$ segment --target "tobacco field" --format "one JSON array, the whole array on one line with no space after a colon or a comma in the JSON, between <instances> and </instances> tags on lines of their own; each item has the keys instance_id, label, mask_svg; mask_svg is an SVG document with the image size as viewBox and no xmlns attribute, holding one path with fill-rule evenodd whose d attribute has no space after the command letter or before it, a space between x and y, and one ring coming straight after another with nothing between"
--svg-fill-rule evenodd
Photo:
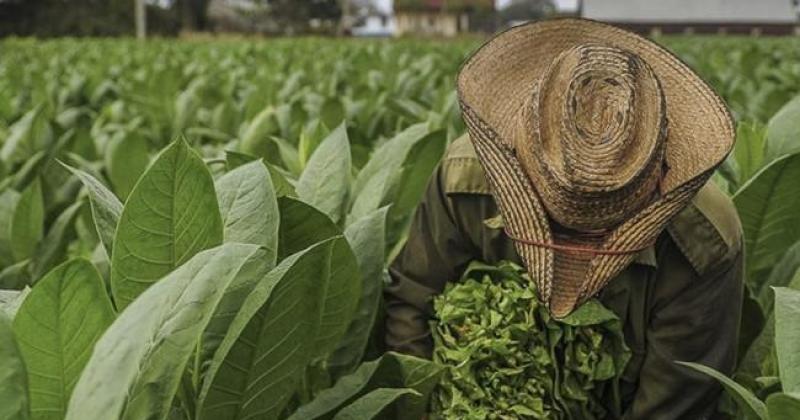
<instances>
[{"instance_id":1,"label":"tobacco field","mask_svg":"<svg viewBox=\"0 0 800 420\"><path fill-rule=\"evenodd\" d=\"M403 245L412 214L449 142L463 133L453 82L461 62L478 43L474 38L456 41L266 40L52 40L7 39L0 42L0 419L319 419L422 418L446 369L438 363L385 351L381 342L382 287L389 281L386 266ZM800 38L674 37L660 40L700 73L726 99L738 123L736 148L712 180L732 196L742 221L746 246L746 295L737 372L731 379L700 365L689 366L717 378L728 392L719 409L741 419L800 419ZM620 348L615 340L596 349L614 359ZM528 407L518 413L521 419L544 415ZM516 299L531 299L516 288ZM604 315L595 324L614 323Z\"/></svg>"}]
</instances>

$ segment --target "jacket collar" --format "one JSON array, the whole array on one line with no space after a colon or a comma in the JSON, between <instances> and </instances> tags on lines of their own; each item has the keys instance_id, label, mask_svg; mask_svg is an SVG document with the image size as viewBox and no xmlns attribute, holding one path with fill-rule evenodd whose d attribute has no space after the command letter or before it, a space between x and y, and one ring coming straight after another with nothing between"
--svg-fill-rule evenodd
<instances>
[{"instance_id":1,"label":"jacket collar","mask_svg":"<svg viewBox=\"0 0 800 420\"><path fill-rule=\"evenodd\" d=\"M644 249L637 254L634 258L633 263L652 267L657 269L657 261L655 249L655 245L651 245Z\"/></svg>"}]
</instances>

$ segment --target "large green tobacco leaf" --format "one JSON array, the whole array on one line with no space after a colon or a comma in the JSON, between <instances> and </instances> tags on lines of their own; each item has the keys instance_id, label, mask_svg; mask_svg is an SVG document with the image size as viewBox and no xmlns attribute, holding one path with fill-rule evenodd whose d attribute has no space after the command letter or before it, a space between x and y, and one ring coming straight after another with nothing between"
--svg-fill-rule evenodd
<instances>
[{"instance_id":1,"label":"large green tobacco leaf","mask_svg":"<svg viewBox=\"0 0 800 420\"><path fill-rule=\"evenodd\" d=\"M300 138L298 142L298 157L300 164L304 167L309 158L319 145L321 142L329 133L328 127L335 127L341 120L332 125L327 126L323 124L317 119L315 119L308 123L304 128L300 134Z\"/></svg>"},{"instance_id":2,"label":"large green tobacco leaf","mask_svg":"<svg viewBox=\"0 0 800 420\"><path fill-rule=\"evenodd\" d=\"M243 134L239 146L240 152L265 159L271 163L279 164L279 152L278 147L270 137L277 132L277 127L274 108L268 107L255 116L249 124Z\"/></svg>"},{"instance_id":3,"label":"large green tobacco leaf","mask_svg":"<svg viewBox=\"0 0 800 420\"><path fill-rule=\"evenodd\" d=\"M800 395L779 392L769 396L766 401L766 405L770 420L795 420L800 418Z\"/></svg>"},{"instance_id":4,"label":"large green tobacco leaf","mask_svg":"<svg viewBox=\"0 0 800 420\"><path fill-rule=\"evenodd\" d=\"M764 306L764 312L767 316L762 329L759 334L749 347L744 355L743 359L739 362L737 374L742 375L747 375L753 378L760 376L770 376L778 374L778 363L776 359L775 344L776 344L775 329L775 316L774 307L775 295L774 290L778 287L787 287L793 290L800 290L800 270L789 277L785 284L777 285L769 285L763 289L765 299L768 298L769 302L768 306ZM773 275L781 269L780 265L773 271Z\"/></svg>"},{"instance_id":5,"label":"large green tobacco leaf","mask_svg":"<svg viewBox=\"0 0 800 420\"><path fill-rule=\"evenodd\" d=\"M277 251L279 216L278 206L270 175L266 167L259 160L241 166L229 172L215 182L221 216L223 223L223 234L225 242L235 242L255 244L263 246L267 251L270 261L274 264Z\"/></svg>"},{"instance_id":6,"label":"large green tobacco leaf","mask_svg":"<svg viewBox=\"0 0 800 420\"><path fill-rule=\"evenodd\" d=\"M95 268L86 260L79 259L70 261L57 267L46 275L32 290L22 304L15 317L13 326L28 373L32 419L63 419L72 390L89 358L95 343L114 319L114 313L103 282Z\"/></svg>"},{"instance_id":7,"label":"large green tobacco leaf","mask_svg":"<svg viewBox=\"0 0 800 420\"><path fill-rule=\"evenodd\" d=\"M44 109L44 105L37 105L10 126L8 136L4 139L2 147L0 150L0 158L9 167L17 163L26 161L37 152L45 148L52 140L52 130L49 123L43 113Z\"/></svg>"},{"instance_id":8,"label":"large green tobacco leaf","mask_svg":"<svg viewBox=\"0 0 800 420\"><path fill-rule=\"evenodd\" d=\"M222 243L222 224L212 178L201 158L182 140L177 140L162 152L136 185L125 205L118 224L114 240L112 256L111 286L115 302L122 309L152 284L200 251Z\"/></svg>"},{"instance_id":9,"label":"large green tobacco leaf","mask_svg":"<svg viewBox=\"0 0 800 420\"><path fill-rule=\"evenodd\" d=\"M791 393L800 393L800 322L800 291L787 288L775 288L775 344L779 370L779 374L784 392Z\"/></svg>"},{"instance_id":10,"label":"large green tobacco leaf","mask_svg":"<svg viewBox=\"0 0 800 420\"><path fill-rule=\"evenodd\" d=\"M149 163L148 146L146 139L136 132L119 131L111 140L107 146L105 154L105 161L109 178L117 195L124 201L129 195L137 181L145 171Z\"/></svg>"},{"instance_id":11,"label":"large green tobacco leaf","mask_svg":"<svg viewBox=\"0 0 800 420\"><path fill-rule=\"evenodd\" d=\"M755 284L754 292L758 297L758 301L763 310L765 315L772 314L774 299L773 287L784 287L789 286L796 274L800 268L800 240L788 249L771 271L769 276L763 284ZM748 281L749 285L753 287L754 281Z\"/></svg>"},{"instance_id":12,"label":"large green tobacco leaf","mask_svg":"<svg viewBox=\"0 0 800 420\"><path fill-rule=\"evenodd\" d=\"M766 134L767 140L767 154L769 159L774 159L787 154L792 154L800 150L800 127L797 123L800 119L800 97L796 97L781 108L769 121Z\"/></svg>"},{"instance_id":13,"label":"large green tobacco leaf","mask_svg":"<svg viewBox=\"0 0 800 420\"><path fill-rule=\"evenodd\" d=\"M745 238L747 278L762 284L771 270L790 246L800 240L800 213L795 209L800 208L800 185L797 181L800 177L800 153L780 158L763 169L738 191L734 198L742 223Z\"/></svg>"},{"instance_id":14,"label":"large green tobacco leaf","mask_svg":"<svg viewBox=\"0 0 800 420\"><path fill-rule=\"evenodd\" d=\"M408 396L421 397L419 393L411 389L383 388L378 388L355 401L338 412L333 420L370 420L379 416L388 406L404 396Z\"/></svg>"},{"instance_id":15,"label":"large green tobacco leaf","mask_svg":"<svg viewBox=\"0 0 800 420\"><path fill-rule=\"evenodd\" d=\"M284 173L273 165L267 163L266 165L269 171L275 192L277 197L282 197L286 196L291 197L297 197L295 187L288 179Z\"/></svg>"},{"instance_id":16,"label":"large green tobacco leaf","mask_svg":"<svg viewBox=\"0 0 800 420\"><path fill-rule=\"evenodd\" d=\"M428 409L428 396L432 393L442 374L442 368L431 361L401 354L388 353L393 359L389 365L392 378L383 376L381 383L396 387L403 387L412 389L425 397L420 399L410 399L399 406L394 414L394 418L402 420L413 420L421 418Z\"/></svg>"},{"instance_id":17,"label":"large green tobacco leaf","mask_svg":"<svg viewBox=\"0 0 800 420\"><path fill-rule=\"evenodd\" d=\"M12 242L11 237L11 230L14 212L21 195L16 191L12 189L8 189L0 193L0 266L6 267L15 263L11 247Z\"/></svg>"},{"instance_id":18,"label":"large green tobacco leaf","mask_svg":"<svg viewBox=\"0 0 800 420\"><path fill-rule=\"evenodd\" d=\"M90 359L72 395L66 418L70 420L99 419L163 419L167 415L186 364L196 347L199 339L229 285L252 260L263 260L264 254L257 246L245 244L225 244L218 247L201 252L144 292L124 310L97 343Z\"/></svg>"},{"instance_id":19,"label":"large green tobacco leaf","mask_svg":"<svg viewBox=\"0 0 800 420\"><path fill-rule=\"evenodd\" d=\"M1 185L8 186L17 190L22 190L34 180L42 171L42 169L48 159L49 155L44 149L32 155L14 174L3 180Z\"/></svg>"},{"instance_id":20,"label":"large green tobacco leaf","mask_svg":"<svg viewBox=\"0 0 800 420\"><path fill-rule=\"evenodd\" d=\"M64 165L68 169L82 182L89 194L90 204L95 227L101 242L109 256L112 254L113 245L113 241L119 219L123 209L123 205L115 195L99 181L94 177L86 172Z\"/></svg>"},{"instance_id":21,"label":"large green tobacco leaf","mask_svg":"<svg viewBox=\"0 0 800 420\"><path fill-rule=\"evenodd\" d=\"M42 239L44 228L44 207L41 184L37 178L22 192L13 214L11 229L11 250L15 261L19 261L29 258L32 254L38 242Z\"/></svg>"},{"instance_id":22,"label":"large green tobacco leaf","mask_svg":"<svg viewBox=\"0 0 800 420\"><path fill-rule=\"evenodd\" d=\"M195 379L195 387L199 387L200 382L205 376L213 355L225 337L231 324L245 301L257 284L262 281L275 266L274 254L263 248L259 254L261 258L252 258L241 267L238 274L228 285L202 335L199 352L195 360L194 372L196 372Z\"/></svg>"},{"instance_id":23,"label":"large green tobacco leaf","mask_svg":"<svg viewBox=\"0 0 800 420\"><path fill-rule=\"evenodd\" d=\"M0 311L4 312L9 317L13 319L22 303L23 303L32 289L26 285L22 290L0 290Z\"/></svg>"},{"instance_id":24,"label":"large green tobacco leaf","mask_svg":"<svg viewBox=\"0 0 800 420\"><path fill-rule=\"evenodd\" d=\"M279 137L273 136L270 139L277 145L281 161L288 172L295 176L299 175L302 171L301 163L300 162L297 149L294 145Z\"/></svg>"},{"instance_id":25,"label":"large green tobacco leaf","mask_svg":"<svg viewBox=\"0 0 800 420\"><path fill-rule=\"evenodd\" d=\"M301 201L287 197L281 197L278 201L280 211L279 246L278 260L281 260L316 243L342 234L341 230L332 222L330 218L315 208Z\"/></svg>"},{"instance_id":26,"label":"large green tobacco leaf","mask_svg":"<svg viewBox=\"0 0 800 420\"><path fill-rule=\"evenodd\" d=\"M429 133L412 147L406 160L403 165L403 170L395 200L390 211L390 220L395 220L406 217L415 209L421 200L430 178L436 166L442 158L447 146L447 140L446 133L440 130Z\"/></svg>"},{"instance_id":27,"label":"large green tobacco leaf","mask_svg":"<svg viewBox=\"0 0 800 420\"><path fill-rule=\"evenodd\" d=\"M763 420L768 420L767 408L764 403L757 398L754 394L733 380L713 369L700 364L687 362L675 362L693 369L712 377L720 383L734 400L745 415L749 418Z\"/></svg>"},{"instance_id":28,"label":"large green tobacco leaf","mask_svg":"<svg viewBox=\"0 0 800 420\"><path fill-rule=\"evenodd\" d=\"M29 268L30 260L24 260L9 266L0 271L0 289L11 289L18 290L25 287L31 283Z\"/></svg>"},{"instance_id":29,"label":"large green tobacco leaf","mask_svg":"<svg viewBox=\"0 0 800 420\"><path fill-rule=\"evenodd\" d=\"M334 264L328 267L330 279L328 284L320 284L320 287L330 287L330 290L324 290L322 321L323 326L322 333L318 335L315 346L316 356L323 356L332 351L345 332L358 304L361 291L360 274L355 256L349 246L336 246L334 250ZM316 209L300 201L284 197L279 200L281 217L279 247L279 260L316 243L342 234L329 218Z\"/></svg>"},{"instance_id":30,"label":"large green tobacco leaf","mask_svg":"<svg viewBox=\"0 0 800 420\"><path fill-rule=\"evenodd\" d=\"M344 376L331 387L319 393L312 401L296 410L289 420L312 420L331 417L338 409L355 400L360 396L365 394L374 387L372 383L378 381L376 374L387 369L383 366L389 363L386 359L393 356L387 355L382 356L379 360L362 363L356 371L351 374Z\"/></svg>"},{"instance_id":31,"label":"large green tobacco leaf","mask_svg":"<svg viewBox=\"0 0 800 420\"><path fill-rule=\"evenodd\" d=\"M273 165L268 163L264 163L265 167L268 169L276 196L280 197L287 196L296 197L295 188L281 171ZM255 160L261 160L258 157L238 152L226 150L225 153L226 165L229 171L231 171Z\"/></svg>"},{"instance_id":32,"label":"large green tobacco leaf","mask_svg":"<svg viewBox=\"0 0 800 420\"><path fill-rule=\"evenodd\" d=\"M764 127L760 124L749 122L743 122L738 124L734 155L738 172L737 180L739 185L743 184L753 176L763 165L765 148L766 134Z\"/></svg>"},{"instance_id":33,"label":"large green tobacco leaf","mask_svg":"<svg viewBox=\"0 0 800 420\"><path fill-rule=\"evenodd\" d=\"M334 378L351 371L361 361L371 334L378 310L383 289L384 258L385 254L385 227L387 208L383 208L374 211L349 225L345 231L345 236L350 244L357 259L362 281L361 292L356 313L345 334L328 360L328 368Z\"/></svg>"},{"instance_id":34,"label":"large green tobacco leaf","mask_svg":"<svg viewBox=\"0 0 800 420\"><path fill-rule=\"evenodd\" d=\"M341 237L324 242L284 259L249 295L234 319L226 335L214 356L201 392L199 414L201 419L215 419L276 418L294 392L306 366L316 354L314 343L321 324L322 306L330 277L327 272L335 248L346 244Z\"/></svg>"},{"instance_id":35,"label":"large green tobacco leaf","mask_svg":"<svg viewBox=\"0 0 800 420\"><path fill-rule=\"evenodd\" d=\"M0 311L0 419L27 420L29 417L29 404L27 374L23 360L13 332L11 320L4 312Z\"/></svg>"},{"instance_id":36,"label":"large green tobacco leaf","mask_svg":"<svg viewBox=\"0 0 800 420\"><path fill-rule=\"evenodd\" d=\"M349 224L364 217L371 212L379 208L382 202L390 181L395 175L388 166L369 180L357 196L356 196L349 214L347 216L347 223Z\"/></svg>"},{"instance_id":37,"label":"large green tobacco leaf","mask_svg":"<svg viewBox=\"0 0 800 420\"><path fill-rule=\"evenodd\" d=\"M205 86L206 78L200 76L193 79L187 88L179 93L175 99L174 107L175 111L172 123L172 131L173 135L177 135L186 129L196 117L195 115L200 104L200 95Z\"/></svg>"},{"instance_id":38,"label":"large green tobacco leaf","mask_svg":"<svg viewBox=\"0 0 800 420\"><path fill-rule=\"evenodd\" d=\"M411 126L398 134L375 150L370 159L364 167L359 173L354 185L353 191L356 196L366 187L370 180L379 175L380 172L386 171L393 175L399 174L401 168L413 146L425 137L428 132L427 124L419 123Z\"/></svg>"},{"instance_id":39,"label":"large green tobacco leaf","mask_svg":"<svg viewBox=\"0 0 800 420\"><path fill-rule=\"evenodd\" d=\"M314 152L308 161L305 168L298 181L296 189L299 198L317 208L329 216L334 222L338 222L342 217L350 183L351 161L350 146L345 125L343 123L325 139Z\"/></svg>"},{"instance_id":40,"label":"large green tobacco leaf","mask_svg":"<svg viewBox=\"0 0 800 420\"><path fill-rule=\"evenodd\" d=\"M718 169L712 176L711 181L717 184L720 188L720 189L728 194L732 194L738 189L740 176L738 166L733 155L729 155L718 168Z\"/></svg>"},{"instance_id":41,"label":"large green tobacco leaf","mask_svg":"<svg viewBox=\"0 0 800 420\"><path fill-rule=\"evenodd\" d=\"M320 116L321 122L327 127L334 127L342 122L346 116L344 107L340 99L333 97L335 98L327 98L320 108Z\"/></svg>"},{"instance_id":42,"label":"large green tobacco leaf","mask_svg":"<svg viewBox=\"0 0 800 420\"><path fill-rule=\"evenodd\" d=\"M226 166L229 171L231 171L239 167L251 162L260 159L256 156L250 155L248 154L230 150L225 150L225 156Z\"/></svg>"},{"instance_id":43,"label":"large green tobacco leaf","mask_svg":"<svg viewBox=\"0 0 800 420\"><path fill-rule=\"evenodd\" d=\"M334 242L326 269L327 281L320 282L318 286L322 295L321 303L320 326L313 345L314 357L327 357L335 348L346 332L358 307L362 289L362 280L357 259L347 241L343 239Z\"/></svg>"},{"instance_id":44,"label":"large green tobacco leaf","mask_svg":"<svg viewBox=\"0 0 800 420\"><path fill-rule=\"evenodd\" d=\"M395 411L395 416L388 418L411 419L419 419L425 412L428 396L438 381L442 371L440 367L430 361L396 353L389 352L381 356L378 360L362 363L356 371L351 374L344 376L332 387L321 392L309 403L301 407L291 415L290 420L311 420L329 418L343 407L348 405L375 389L382 388L411 389L425 397L409 400Z\"/></svg>"},{"instance_id":45,"label":"large green tobacco leaf","mask_svg":"<svg viewBox=\"0 0 800 420\"><path fill-rule=\"evenodd\" d=\"M31 259L30 266L30 272L32 277L32 281L35 282L43 276L56 265L65 259L66 249L69 243L75 236L74 222L84 205L85 201L78 201L65 209L52 224L44 239L37 244L36 250Z\"/></svg>"},{"instance_id":46,"label":"large green tobacco leaf","mask_svg":"<svg viewBox=\"0 0 800 420\"><path fill-rule=\"evenodd\" d=\"M753 378L770 375L776 375L777 371L774 353L775 342L774 338L775 334L775 325L774 314L771 314L765 321L762 329L756 338L752 341L741 359L737 365L737 375Z\"/></svg>"}]
</instances>

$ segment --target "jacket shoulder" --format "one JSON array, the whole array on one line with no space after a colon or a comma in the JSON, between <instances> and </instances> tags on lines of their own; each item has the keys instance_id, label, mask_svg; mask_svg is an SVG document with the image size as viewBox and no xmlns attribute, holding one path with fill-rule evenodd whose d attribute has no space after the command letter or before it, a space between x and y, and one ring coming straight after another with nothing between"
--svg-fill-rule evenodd
<instances>
[{"instance_id":1,"label":"jacket shoulder","mask_svg":"<svg viewBox=\"0 0 800 420\"><path fill-rule=\"evenodd\" d=\"M701 188L688 206L674 218L667 227L668 232L683 254L700 275L706 274L729 266L739 255L742 247L742 230L737 211L730 197L719 188L712 180ZM442 180L445 194L473 194L490 195L491 191L472 143L466 133L449 144L442 162Z\"/></svg>"},{"instance_id":2,"label":"jacket shoulder","mask_svg":"<svg viewBox=\"0 0 800 420\"><path fill-rule=\"evenodd\" d=\"M448 147L442 162L443 185L445 193L452 194L473 194L490 195L490 189L485 177L485 173L476 153L472 143L467 133L452 141Z\"/></svg>"},{"instance_id":3,"label":"jacket shoulder","mask_svg":"<svg viewBox=\"0 0 800 420\"><path fill-rule=\"evenodd\" d=\"M669 223L667 230L681 251L697 272L702 275L728 267L739 255L742 249L742 227L737 211L730 197L719 188L713 181L709 181L698 192L690 204Z\"/></svg>"}]
</instances>

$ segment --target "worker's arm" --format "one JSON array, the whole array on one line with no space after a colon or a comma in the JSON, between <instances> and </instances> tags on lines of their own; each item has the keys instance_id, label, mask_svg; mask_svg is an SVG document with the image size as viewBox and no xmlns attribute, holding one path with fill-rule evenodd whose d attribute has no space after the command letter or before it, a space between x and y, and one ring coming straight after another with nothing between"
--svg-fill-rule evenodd
<instances>
[{"instance_id":1,"label":"worker's arm","mask_svg":"<svg viewBox=\"0 0 800 420\"><path fill-rule=\"evenodd\" d=\"M720 384L713 378L674 362L683 361L698 363L712 368L727 375L731 375L735 367L743 288L743 261L741 249L730 260L712 271L699 275L686 264L672 264L673 268L680 265L686 269L665 270L670 274L660 276L655 283L649 324L647 328L647 351L640 374L638 387L632 404L625 415L625 419L709 419L717 409L717 403L722 391ZM659 261L660 267L682 257L675 247L670 247L671 254Z\"/></svg>"},{"instance_id":2,"label":"worker's arm","mask_svg":"<svg viewBox=\"0 0 800 420\"><path fill-rule=\"evenodd\" d=\"M466 266L474 257L471 244L460 231L454 218L452 208L443 186L443 171L440 167L433 175L423 199L413 219L407 243L389 268L391 283L385 290L386 316L386 344L390 350L430 358L432 351L432 342L429 325L433 313L431 297L443 291L446 282L458 279Z\"/></svg>"}]
</instances>

